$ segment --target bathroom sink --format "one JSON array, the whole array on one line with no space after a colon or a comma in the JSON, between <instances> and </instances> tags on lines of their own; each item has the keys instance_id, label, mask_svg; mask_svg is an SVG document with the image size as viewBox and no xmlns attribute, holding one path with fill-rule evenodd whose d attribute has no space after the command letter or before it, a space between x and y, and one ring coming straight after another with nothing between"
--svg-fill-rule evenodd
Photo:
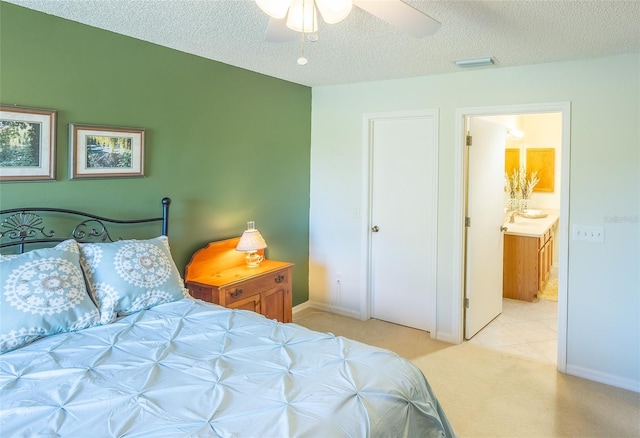
<instances>
[{"instance_id":1,"label":"bathroom sink","mask_svg":"<svg viewBox=\"0 0 640 438\"><path fill-rule=\"evenodd\" d=\"M531 219L537 219L544 218L548 216L548 214L541 210L537 210L529 209L531 210L526 210L520 215L523 217Z\"/></svg>"},{"instance_id":2,"label":"bathroom sink","mask_svg":"<svg viewBox=\"0 0 640 438\"><path fill-rule=\"evenodd\" d=\"M537 237L542 236L558 219L557 215L549 215L542 213L545 217L537 217L533 218L524 216L521 214L517 214L513 217L514 221L513 223L509 223L511 216L510 214L506 216L503 226L506 228L505 233L508 234L514 234Z\"/></svg>"},{"instance_id":3,"label":"bathroom sink","mask_svg":"<svg viewBox=\"0 0 640 438\"><path fill-rule=\"evenodd\" d=\"M507 226L521 225L526 226L524 225L531 226L538 226L541 220L537 219L528 218L526 217L521 215L517 215L513 218L514 222L510 222L510 216L506 216L504 225Z\"/></svg>"}]
</instances>

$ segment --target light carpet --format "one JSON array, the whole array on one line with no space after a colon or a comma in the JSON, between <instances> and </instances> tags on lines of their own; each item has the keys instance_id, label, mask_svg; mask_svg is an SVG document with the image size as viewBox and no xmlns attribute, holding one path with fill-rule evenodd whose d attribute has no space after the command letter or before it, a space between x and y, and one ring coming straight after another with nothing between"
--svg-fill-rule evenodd
<instances>
[{"instance_id":1,"label":"light carpet","mask_svg":"<svg viewBox=\"0 0 640 438\"><path fill-rule=\"evenodd\" d=\"M294 322L313 330L332 333L391 350L413 362L423 371L442 405L456 433L461 437L528 437L533 438L564 437L640 437L640 394L559 373L553 364L523 358L484 348L467 342L455 345L433 340L425 332L377 320L360 321L324 312L308 309L294 315Z\"/></svg>"}]
</instances>

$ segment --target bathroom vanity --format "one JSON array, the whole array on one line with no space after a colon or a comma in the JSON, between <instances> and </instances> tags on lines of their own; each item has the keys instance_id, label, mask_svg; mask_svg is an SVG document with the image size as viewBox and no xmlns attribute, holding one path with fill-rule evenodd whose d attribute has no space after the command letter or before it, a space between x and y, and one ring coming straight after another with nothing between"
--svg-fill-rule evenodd
<instances>
[{"instance_id":1,"label":"bathroom vanity","mask_svg":"<svg viewBox=\"0 0 640 438\"><path fill-rule=\"evenodd\" d=\"M505 222L503 261L503 297L531 302L536 298L549 276L553 261L553 247L554 235L559 219L557 212L547 212L547 217L529 218L519 215L514 215L514 223L510 223L508 218Z\"/></svg>"}]
</instances>

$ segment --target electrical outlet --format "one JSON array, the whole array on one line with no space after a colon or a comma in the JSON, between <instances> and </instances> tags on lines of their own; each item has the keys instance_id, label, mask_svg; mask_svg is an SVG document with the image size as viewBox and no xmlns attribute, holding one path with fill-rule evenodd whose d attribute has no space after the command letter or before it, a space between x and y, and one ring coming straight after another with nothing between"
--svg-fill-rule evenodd
<instances>
[{"instance_id":1,"label":"electrical outlet","mask_svg":"<svg viewBox=\"0 0 640 438\"><path fill-rule=\"evenodd\" d=\"M605 239L604 232L604 227L598 226L589 226L577 225L573 224L572 233L573 240L579 240L586 241L594 243L604 243Z\"/></svg>"}]
</instances>

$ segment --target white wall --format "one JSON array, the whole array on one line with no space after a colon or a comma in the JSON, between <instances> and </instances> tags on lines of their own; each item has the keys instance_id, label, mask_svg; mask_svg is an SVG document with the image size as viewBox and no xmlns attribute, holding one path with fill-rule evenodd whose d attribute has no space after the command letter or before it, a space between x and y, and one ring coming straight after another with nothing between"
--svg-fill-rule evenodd
<instances>
[{"instance_id":1,"label":"white wall","mask_svg":"<svg viewBox=\"0 0 640 438\"><path fill-rule=\"evenodd\" d=\"M456 109L460 108L559 102L571 102L571 138L569 224L596 225L605 227L606 243L600 244L569 240L568 283L567 372L640 391L640 171L640 55L633 54L607 58L510 68L488 68L451 74L378 82L314 88L312 114L310 247L310 301L356 316L362 315L360 297L364 289L361 255L363 241L362 222L359 216L366 196L363 181L363 145L362 118L365 113L429 109L438 109L440 119L437 299L437 331L444 334L454 332L452 292L459 264L453 257L454 215L458 210L454 204L454 161ZM335 275L340 272L341 288L335 288Z\"/></svg>"}]
</instances>

